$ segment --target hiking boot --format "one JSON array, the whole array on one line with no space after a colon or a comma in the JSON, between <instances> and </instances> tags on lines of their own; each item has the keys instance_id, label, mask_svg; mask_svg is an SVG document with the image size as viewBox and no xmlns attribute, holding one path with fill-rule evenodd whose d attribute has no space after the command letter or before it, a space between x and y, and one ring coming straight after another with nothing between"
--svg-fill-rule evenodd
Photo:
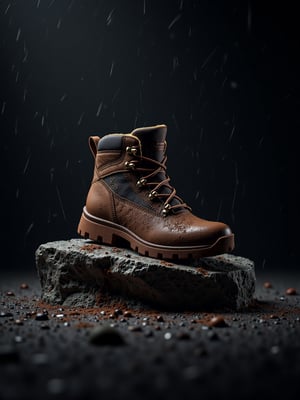
<instances>
[{"instance_id":1,"label":"hiking boot","mask_svg":"<svg viewBox=\"0 0 300 400\"><path fill-rule=\"evenodd\" d=\"M166 138L167 128L164 124L157 126L138 128L127 134L114 133L105 135L101 138L94 136L89 137L89 145L95 160L94 175L78 227L78 233L85 238L105 244L124 247L128 246L139 254L156 258L171 260L211 256L232 251L234 247L234 235L225 223L208 221L193 215L189 206L176 194L176 190L171 186L170 181L166 168Z\"/></svg>"}]
</instances>

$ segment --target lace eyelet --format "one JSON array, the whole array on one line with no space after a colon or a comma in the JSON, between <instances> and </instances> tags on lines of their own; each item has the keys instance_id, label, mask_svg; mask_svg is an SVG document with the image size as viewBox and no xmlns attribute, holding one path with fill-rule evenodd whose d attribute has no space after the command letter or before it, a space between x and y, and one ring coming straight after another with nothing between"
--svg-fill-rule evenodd
<instances>
[{"instance_id":1,"label":"lace eyelet","mask_svg":"<svg viewBox=\"0 0 300 400\"><path fill-rule=\"evenodd\" d=\"M137 187L140 188L144 187L146 185L147 181L145 178L143 178L139 179L136 183Z\"/></svg>"},{"instance_id":2,"label":"lace eyelet","mask_svg":"<svg viewBox=\"0 0 300 400\"><path fill-rule=\"evenodd\" d=\"M157 197L157 192L154 190L152 190L148 195L148 196L150 200L154 200L155 197Z\"/></svg>"},{"instance_id":3,"label":"lace eyelet","mask_svg":"<svg viewBox=\"0 0 300 400\"><path fill-rule=\"evenodd\" d=\"M163 217L166 217L168 215L171 208L170 204L166 203L168 204L165 204L163 210L162 208L162 213Z\"/></svg>"},{"instance_id":4,"label":"lace eyelet","mask_svg":"<svg viewBox=\"0 0 300 400\"><path fill-rule=\"evenodd\" d=\"M135 168L135 163L131 161L126 161L125 163L125 167L128 169L134 170Z\"/></svg>"},{"instance_id":5,"label":"lace eyelet","mask_svg":"<svg viewBox=\"0 0 300 400\"><path fill-rule=\"evenodd\" d=\"M137 153L138 149L135 147L131 146L127 146L126 148L126 152L131 155L134 155L134 157Z\"/></svg>"}]
</instances>

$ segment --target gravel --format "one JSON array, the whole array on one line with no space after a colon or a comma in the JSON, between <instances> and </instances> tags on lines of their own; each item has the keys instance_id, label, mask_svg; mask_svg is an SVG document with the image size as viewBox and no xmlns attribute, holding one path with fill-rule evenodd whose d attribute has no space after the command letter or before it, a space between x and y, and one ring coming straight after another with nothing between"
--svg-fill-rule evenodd
<instances>
[{"instance_id":1,"label":"gravel","mask_svg":"<svg viewBox=\"0 0 300 400\"><path fill-rule=\"evenodd\" d=\"M300 300L299 296L300 280L295 274L257 274L256 290L253 302L244 311L219 313L186 311L175 312L143 305L137 300L106 295L101 298L97 307L84 308L50 305L41 301L41 290L38 278L34 273L16 273L13 277L2 276L0 286L0 373L1 400L17 399L90 398L128 399L153 398L158 399L186 397L212 399L229 395L233 399L272 398L290 398L298 389L300 370Z\"/></svg>"}]
</instances>

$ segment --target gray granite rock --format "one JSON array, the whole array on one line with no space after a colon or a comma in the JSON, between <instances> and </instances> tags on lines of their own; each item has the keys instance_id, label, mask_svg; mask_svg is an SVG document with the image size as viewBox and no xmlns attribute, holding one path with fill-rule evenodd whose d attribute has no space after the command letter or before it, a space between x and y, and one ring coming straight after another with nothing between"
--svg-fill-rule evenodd
<instances>
[{"instance_id":1,"label":"gray granite rock","mask_svg":"<svg viewBox=\"0 0 300 400\"><path fill-rule=\"evenodd\" d=\"M189 264L181 265L156 259L140 256L130 250L100 245L84 239L72 239L64 241L58 241L41 244L36 251L36 266L41 285L43 301L53 304L60 304L77 307L82 306L88 307L97 305L97 297L103 292L113 293L154 305L175 310L229 309L241 309L248 306L252 301L255 289L255 271L254 264L250 259L227 254L195 260Z\"/></svg>"}]
</instances>

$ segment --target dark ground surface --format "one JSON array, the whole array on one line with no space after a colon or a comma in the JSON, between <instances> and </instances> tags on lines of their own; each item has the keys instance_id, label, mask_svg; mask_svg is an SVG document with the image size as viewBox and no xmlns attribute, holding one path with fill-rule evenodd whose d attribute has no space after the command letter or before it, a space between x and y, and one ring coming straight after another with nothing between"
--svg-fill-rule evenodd
<instances>
[{"instance_id":1,"label":"dark ground surface","mask_svg":"<svg viewBox=\"0 0 300 400\"><path fill-rule=\"evenodd\" d=\"M293 399L299 388L300 368L300 295L287 295L286 290L291 287L300 293L300 274L293 272L256 272L257 281L255 298L252 306L243 312L225 312L208 313L203 310L196 312L166 312L114 297L104 296L99 298L99 307L91 309L72 309L46 305L40 302L40 285L34 269L29 273L16 273L12 276L2 274L0 284L0 399L93 398L124 398L129 399L152 398L202 398L209 399L230 397L235 399L266 398ZM121 335L124 341L123 345L103 343L103 336L98 345L91 343L91 334L96 327L113 325L113 330ZM209 327L210 319L216 315L221 315L227 323L226 327ZM45 320L38 320L38 313L48 313ZM264 286L266 280L272 284L271 289ZM21 283L27 283L29 288L20 288ZM132 316L127 316L126 311L131 312Z\"/></svg>"}]
</instances>

